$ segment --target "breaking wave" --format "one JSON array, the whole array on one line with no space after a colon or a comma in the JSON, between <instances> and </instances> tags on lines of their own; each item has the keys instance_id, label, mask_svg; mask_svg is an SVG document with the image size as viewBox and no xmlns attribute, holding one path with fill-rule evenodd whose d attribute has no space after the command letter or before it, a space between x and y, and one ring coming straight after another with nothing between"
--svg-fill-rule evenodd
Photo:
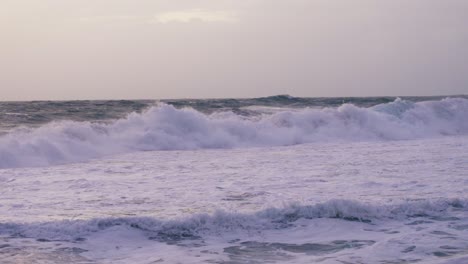
<instances>
[{"instance_id":1,"label":"breaking wave","mask_svg":"<svg viewBox=\"0 0 468 264\"><path fill-rule=\"evenodd\" d=\"M70 121L54 122L35 129L17 129L0 137L0 168L43 166L83 161L108 155L137 151L160 150L175 150L274 146L283 146L306 143L417 139L453 135L468 135L468 100L461 98L448 98L438 101L413 102L399 99L392 102L368 108L358 107L351 104L344 104L339 107L318 109L306 108L281 111L273 114L250 117L241 116L230 112L221 112L210 114L205 114L190 108L180 109L164 104L153 107L142 113L133 113L124 118L108 124Z\"/></svg>"},{"instance_id":2,"label":"breaking wave","mask_svg":"<svg viewBox=\"0 0 468 264\"><path fill-rule=\"evenodd\" d=\"M267 230L288 228L296 221L300 219L332 218L350 221L359 221L367 223L372 223L376 221L395 220L406 220L418 217L429 218L433 220L443 220L450 216L451 212L460 211L466 212L468 205L468 201L460 199L440 199L429 201L411 201L389 205L377 205L361 203L351 200L331 200L327 202L311 205L304 205L294 204L280 208L270 208L250 214L234 213L218 211L213 214L201 214L178 220L164 220L148 217L99 218L87 220L73 220L37 223L0 223L0 234L9 236L22 237L50 240L80 240L94 233L116 226L124 226L145 232L150 239L161 240L174 240L195 238L206 235L214 235L233 232L261 232Z\"/></svg>"}]
</instances>

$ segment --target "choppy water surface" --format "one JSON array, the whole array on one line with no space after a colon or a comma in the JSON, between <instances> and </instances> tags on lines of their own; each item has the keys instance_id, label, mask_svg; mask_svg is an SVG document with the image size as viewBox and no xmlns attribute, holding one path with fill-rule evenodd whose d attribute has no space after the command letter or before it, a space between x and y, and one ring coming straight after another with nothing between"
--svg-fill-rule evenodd
<instances>
[{"instance_id":1,"label":"choppy water surface","mask_svg":"<svg viewBox=\"0 0 468 264\"><path fill-rule=\"evenodd\" d=\"M375 105L388 103L394 101L397 97L361 97L323 98L309 98L293 97L286 95L281 95L269 97L246 99L188 99L166 100L141 100L101 101L43 101L21 102L0 102L0 128L4 131L20 126L39 126L54 121L62 121L66 120L77 121L90 121L95 122L112 120L123 118L130 113L135 112L141 112L160 103L165 103L173 106L177 108L183 108L188 107L204 113L210 114L215 112L230 111L240 115L257 115L261 113L263 108L266 112L288 108L294 108L298 109L308 107L313 108L336 107L346 103L352 104L361 107L370 107ZM443 95L438 97L402 97L403 99L414 102L434 100L439 100L445 98ZM459 98L468 98L467 96L455 96Z\"/></svg>"},{"instance_id":2,"label":"choppy water surface","mask_svg":"<svg viewBox=\"0 0 468 264\"><path fill-rule=\"evenodd\" d=\"M0 256L3 263L468 263L468 178L468 99L464 97L438 98L300 98L276 96L267 98L245 99L139 101L16 102L0 103L0 122L3 133L0 137Z\"/></svg>"}]
</instances>

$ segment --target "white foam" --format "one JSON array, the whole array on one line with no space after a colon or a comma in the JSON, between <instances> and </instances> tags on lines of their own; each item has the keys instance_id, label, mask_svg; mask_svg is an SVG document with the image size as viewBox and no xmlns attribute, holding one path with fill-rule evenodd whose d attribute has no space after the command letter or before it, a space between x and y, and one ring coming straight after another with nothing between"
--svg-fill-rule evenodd
<instances>
[{"instance_id":1,"label":"white foam","mask_svg":"<svg viewBox=\"0 0 468 264\"><path fill-rule=\"evenodd\" d=\"M468 247L468 213L467 206L468 136L417 140L311 144L281 147L180 151L141 151L97 159L90 162L43 168L0 169L2 200L0 207L0 244L3 262L12 263L40 262L45 263L143 263L228 263L265 262L288 263L366 263L418 262L438 264L446 263L463 263Z\"/></svg>"},{"instance_id":2,"label":"white foam","mask_svg":"<svg viewBox=\"0 0 468 264\"><path fill-rule=\"evenodd\" d=\"M391 219L402 220L414 217L440 217L449 215L452 210L465 211L468 206L468 201L459 199L440 199L429 201L415 201L389 205L373 205L350 200L331 200L327 202L310 205L293 204L282 208L270 208L250 214L218 211L213 214L199 214L186 218L171 220L161 220L149 217L98 218L89 220L72 220L38 223L0 223L0 235L18 235L31 238L38 238L54 240L72 240L88 236L93 233L117 226L127 226L140 231L144 231L149 235L163 240L168 237L173 238L183 238L201 235L209 235L241 231L259 231L271 229L279 229L288 227L288 223L294 222L300 219L332 218L363 222L370 222L378 220L387 220Z\"/></svg>"},{"instance_id":3,"label":"white foam","mask_svg":"<svg viewBox=\"0 0 468 264\"><path fill-rule=\"evenodd\" d=\"M259 120L249 120L231 113L207 115L191 109L179 109L163 104L152 108L141 114L134 113L125 118L110 124L94 124L86 122L55 122L30 131L18 130L0 137L0 168L42 166L83 161L102 156L136 151L155 150L179 150L213 148L226 148L268 146L281 146L317 142L341 142L373 140L390 140L413 139L468 134L468 100L459 98L452 98L439 101L413 103L398 99L394 102L369 108L362 108L349 104L345 104L337 108L313 109L304 109L297 111L284 111L263 117Z\"/></svg>"}]
</instances>

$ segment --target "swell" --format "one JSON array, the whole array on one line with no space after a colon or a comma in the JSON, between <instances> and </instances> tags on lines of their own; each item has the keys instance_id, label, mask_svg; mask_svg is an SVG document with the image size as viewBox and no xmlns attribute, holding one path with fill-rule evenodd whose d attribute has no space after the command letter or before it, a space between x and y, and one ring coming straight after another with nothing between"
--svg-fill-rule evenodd
<instances>
[{"instance_id":1,"label":"swell","mask_svg":"<svg viewBox=\"0 0 468 264\"><path fill-rule=\"evenodd\" d=\"M387 205L377 205L362 203L351 200L331 200L327 202L311 205L304 205L294 204L281 208L270 208L250 214L234 213L218 211L213 214L201 214L177 220L160 220L156 218L144 217L98 218L87 220L75 220L35 223L0 223L0 235L52 240L80 240L94 233L116 226L125 226L146 232L147 237L158 240L173 240L199 237L205 235L214 235L233 232L251 231L260 232L266 230L288 228L299 219L329 218L372 223L379 221L392 220L402 221L417 217L424 217L436 220L450 218L451 212L458 211L466 212L468 205L468 201L463 199L440 199L428 201L412 201Z\"/></svg>"},{"instance_id":2,"label":"swell","mask_svg":"<svg viewBox=\"0 0 468 264\"><path fill-rule=\"evenodd\" d=\"M177 150L277 146L282 146L318 142L337 142L416 139L455 135L468 135L468 100L461 98L449 98L437 101L414 102L398 99L393 102L378 105L368 108L360 107L350 104L344 104L339 107L318 109L306 108L281 111L273 114L254 117L241 116L231 112L221 112L210 114L205 114L190 108L178 109L165 103L155 106L142 113L134 113L108 124L66 121L51 123L34 129L28 128L18 129L0 137L0 168L43 166L83 161L108 155L138 151L159 150Z\"/></svg>"}]
</instances>

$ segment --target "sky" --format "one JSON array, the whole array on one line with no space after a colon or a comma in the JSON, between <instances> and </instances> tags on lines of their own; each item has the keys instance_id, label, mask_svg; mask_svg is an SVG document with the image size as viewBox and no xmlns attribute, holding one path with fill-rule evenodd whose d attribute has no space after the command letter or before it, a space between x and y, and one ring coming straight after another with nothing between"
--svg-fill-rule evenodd
<instances>
[{"instance_id":1,"label":"sky","mask_svg":"<svg viewBox=\"0 0 468 264\"><path fill-rule=\"evenodd\" d=\"M257 97L281 94L312 97L330 96L439 95L468 94L468 1L464 0L34 0L0 0L0 100L67 100L102 99L224 98Z\"/></svg>"}]
</instances>

